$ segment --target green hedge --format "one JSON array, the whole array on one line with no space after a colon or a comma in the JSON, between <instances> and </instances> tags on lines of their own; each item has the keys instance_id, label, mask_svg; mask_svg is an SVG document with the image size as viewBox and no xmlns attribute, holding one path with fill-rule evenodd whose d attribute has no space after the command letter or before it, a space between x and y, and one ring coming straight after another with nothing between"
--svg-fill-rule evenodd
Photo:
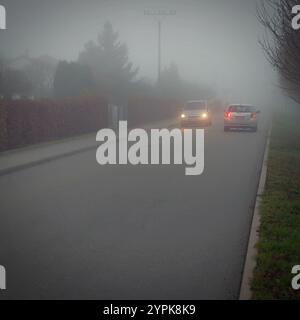
<instances>
[{"instance_id":1,"label":"green hedge","mask_svg":"<svg viewBox=\"0 0 300 320\"><path fill-rule=\"evenodd\" d=\"M30 100L0 101L0 151L11 149L34 144L78 135L91 132L95 132L102 128L108 127L108 109L106 100L98 97L82 97L59 100ZM130 127L156 121L175 118L179 116L182 108L182 103L175 100L150 97L135 97L128 100L128 119Z\"/></svg>"},{"instance_id":2,"label":"green hedge","mask_svg":"<svg viewBox=\"0 0 300 320\"><path fill-rule=\"evenodd\" d=\"M0 151L52 140L59 139L96 131L107 126L108 114L107 103L104 99L97 97L85 97L81 98L73 98L61 100L46 100L34 101L28 100L4 101L0 101Z\"/></svg>"},{"instance_id":3,"label":"green hedge","mask_svg":"<svg viewBox=\"0 0 300 320\"><path fill-rule=\"evenodd\" d=\"M0 151L6 150L8 142L7 127L7 120L6 103L4 102L0 102Z\"/></svg>"}]
</instances>

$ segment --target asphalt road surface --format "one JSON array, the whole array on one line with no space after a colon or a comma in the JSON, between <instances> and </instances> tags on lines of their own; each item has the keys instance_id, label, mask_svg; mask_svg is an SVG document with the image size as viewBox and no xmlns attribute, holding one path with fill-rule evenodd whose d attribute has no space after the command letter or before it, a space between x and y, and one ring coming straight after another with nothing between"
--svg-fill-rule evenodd
<instances>
[{"instance_id":1,"label":"asphalt road surface","mask_svg":"<svg viewBox=\"0 0 300 320\"><path fill-rule=\"evenodd\" d=\"M207 129L205 135L205 172L200 176L185 176L184 166L99 166L96 162L96 150L91 150L0 177L0 264L7 268L7 291L0 291L0 299L237 299L241 280L256 193L267 133L267 116L262 114L261 125L257 133L245 132L234 132L224 133L221 118L214 119L213 127Z\"/></svg>"}]
</instances>

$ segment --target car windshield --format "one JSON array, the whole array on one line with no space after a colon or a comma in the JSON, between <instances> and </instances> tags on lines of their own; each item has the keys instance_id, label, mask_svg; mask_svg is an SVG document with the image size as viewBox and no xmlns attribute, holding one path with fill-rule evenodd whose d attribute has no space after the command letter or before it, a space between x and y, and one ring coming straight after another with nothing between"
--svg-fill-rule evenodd
<instances>
[{"instance_id":1,"label":"car windshield","mask_svg":"<svg viewBox=\"0 0 300 320\"><path fill-rule=\"evenodd\" d=\"M185 107L185 110L202 110L206 109L206 102L204 101L199 101L195 102L188 102Z\"/></svg>"},{"instance_id":2,"label":"car windshield","mask_svg":"<svg viewBox=\"0 0 300 320\"><path fill-rule=\"evenodd\" d=\"M234 112L247 113L251 113L256 111L256 108L252 106L249 106L237 105L235 106L230 106L228 109L229 112Z\"/></svg>"}]
</instances>

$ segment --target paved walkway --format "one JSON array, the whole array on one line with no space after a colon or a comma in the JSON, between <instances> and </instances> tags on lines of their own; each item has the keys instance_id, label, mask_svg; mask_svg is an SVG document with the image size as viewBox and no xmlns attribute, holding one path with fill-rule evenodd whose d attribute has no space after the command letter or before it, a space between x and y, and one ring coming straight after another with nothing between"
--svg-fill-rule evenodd
<instances>
[{"instance_id":1,"label":"paved walkway","mask_svg":"<svg viewBox=\"0 0 300 320\"><path fill-rule=\"evenodd\" d=\"M0 176L29 167L57 159L61 157L68 156L94 148L98 145L96 141L96 133L92 133L66 139L39 144L27 147L1 153L0 156ZM166 127L170 127L170 120L166 121L160 121L141 126L146 129ZM171 122L175 124L175 120Z\"/></svg>"}]
</instances>

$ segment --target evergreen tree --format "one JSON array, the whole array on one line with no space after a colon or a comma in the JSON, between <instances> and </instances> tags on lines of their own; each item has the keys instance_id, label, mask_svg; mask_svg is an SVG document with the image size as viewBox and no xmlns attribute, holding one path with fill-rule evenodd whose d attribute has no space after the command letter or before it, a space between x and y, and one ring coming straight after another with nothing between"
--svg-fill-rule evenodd
<instances>
[{"instance_id":1,"label":"evergreen tree","mask_svg":"<svg viewBox=\"0 0 300 320\"><path fill-rule=\"evenodd\" d=\"M55 76L54 81L54 95L58 98L69 97L80 96L88 92L91 92L94 88L94 82L92 74L88 66L81 65L77 62L73 62L69 63L65 61L61 61L58 65Z\"/></svg>"},{"instance_id":2,"label":"evergreen tree","mask_svg":"<svg viewBox=\"0 0 300 320\"><path fill-rule=\"evenodd\" d=\"M95 77L98 89L106 94L110 97L112 97L128 93L133 82L138 72L138 68L134 68L128 57L128 49L126 45L118 40L119 36L118 33L113 30L111 23L106 22L102 33L98 35L97 43L90 41L85 45L85 49L79 54L79 62L90 67Z\"/></svg>"}]
</instances>

